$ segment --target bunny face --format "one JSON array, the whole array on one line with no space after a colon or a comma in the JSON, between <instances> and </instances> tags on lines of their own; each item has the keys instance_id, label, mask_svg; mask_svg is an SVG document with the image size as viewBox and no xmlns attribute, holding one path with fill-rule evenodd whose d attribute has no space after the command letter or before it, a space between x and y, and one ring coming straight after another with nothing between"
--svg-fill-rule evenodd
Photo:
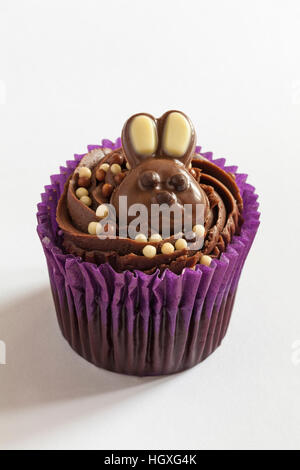
<instances>
[{"instance_id":1,"label":"bunny face","mask_svg":"<svg viewBox=\"0 0 300 470\"><path fill-rule=\"evenodd\" d=\"M188 167L193 155L196 138L192 124L184 114L177 111L169 111L157 120L153 116L146 114L133 115L125 124L122 134L122 143L124 151L131 168L127 176L117 189L112 195L111 202L115 207L118 216L119 208L119 196L126 196L128 208L137 202L147 207L148 213L148 225L151 229L151 204L166 204L178 209L183 213L185 204L193 204L193 217L195 217L194 207L198 204L203 204L207 207L207 197L197 182L189 172ZM171 224L171 233L175 231L176 223L172 219Z\"/></svg>"}]
</instances>

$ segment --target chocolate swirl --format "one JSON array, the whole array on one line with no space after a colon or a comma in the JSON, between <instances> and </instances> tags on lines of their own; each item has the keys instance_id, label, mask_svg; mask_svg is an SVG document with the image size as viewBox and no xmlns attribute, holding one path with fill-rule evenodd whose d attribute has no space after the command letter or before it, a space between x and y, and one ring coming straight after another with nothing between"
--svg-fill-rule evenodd
<instances>
[{"instance_id":1,"label":"chocolate swirl","mask_svg":"<svg viewBox=\"0 0 300 470\"><path fill-rule=\"evenodd\" d=\"M137 269L150 274L158 268L161 272L167 268L177 274L181 273L184 268L193 268L199 261L203 255L208 255L214 258L219 258L221 253L225 251L233 236L239 234L242 223L242 216L243 202L233 176L220 168L199 154L194 154L189 172L194 189L193 197L198 194L197 198L205 205L205 233L203 247L199 250L176 250L170 254L164 254L160 252L162 246L165 242L176 243L173 235L167 240L152 242L144 242L119 237L103 239L88 233L89 223L102 220L96 214L97 207L104 203L114 201L121 187L126 188L126 180L131 171L122 148L113 151L109 149L101 148L92 151L85 155L74 172L66 183L64 191L57 208L57 221L64 234L63 245L65 251L97 265L107 262L118 272ZM79 174L82 167L90 168L91 176L88 189L91 202L89 207L82 202L76 195L76 190L82 183ZM150 244L157 249L157 254L152 258L148 258L143 255L143 247ZM112 170L113 165L119 165L122 169L116 175ZM102 171L101 167L106 162L109 166L108 171ZM178 183L185 184L181 179ZM119 228L117 224L117 235Z\"/></svg>"}]
</instances>

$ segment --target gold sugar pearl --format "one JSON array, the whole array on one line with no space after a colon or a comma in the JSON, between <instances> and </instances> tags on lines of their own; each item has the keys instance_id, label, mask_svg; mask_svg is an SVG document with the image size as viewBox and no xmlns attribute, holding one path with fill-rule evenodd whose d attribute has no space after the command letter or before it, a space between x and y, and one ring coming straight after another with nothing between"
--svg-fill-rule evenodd
<instances>
[{"instance_id":1,"label":"gold sugar pearl","mask_svg":"<svg viewBox=\"0 0 300 470\"><path fill-rule=\"evenodd\" d=\"M103 163L100 167L100 169L106 172L109 170L110 166L108 163Z\"/></svg>"},{"instance_id":2,"label":"gold sugar pearl","mask_svg":"<svg viewBox=\"0 0 300 470\"><path fill-rule=\"evenodd\" d=\"M126 163L126 167L129 171L131 168L131 167L129 163L129 162Z\"/></svg>"},{"instance_id":3,"label":"gold sugar pearl","mask_svg":"<svg viewBox=\"0 0 300 470\"><path fill-rule=\"evenodd\" d=\"M112 192L113 192L113 186L111 184L107 183L103 184L101 191L104 198L106 198L106 199L110 197Z\"/></svg>"},{"instance_id":4,"label":"gold sugar pearl","mask_svg":"<svg viewBox=\"0 0 300 470\"><path fill-rule=\"evenodd\" d=\"M87 189L83 187L78 187L80 188L77 188L75 193L78 199L79 199L84 196L88 196L88 194L89 194Z\"/></svg>"},{"instance_id":5,"label":"gold sugar pearl","mask_svg":"<svg viewBox=\"0 0 300 470\"><path fill-rule=\"evenodd\" d=\"M103 218L107 217L109 210L108 212L108 207L104 204L100 204L102 205L99 205L96 211L96 216L102 218Z\"/></svg>"},{"instance_id":6,"label":"gold sugar pearl","mask_svg":"<svg viewBox=\"0 0 300 470\"><path fill-rule=\"evenodd\" d=\"M101 182L105 180L106 176L106 172L103 170L99 168L100 169L96 169L95 176L97 180L97 181Z\"/></svg>"},{"instance_id":7,"label":"gold sugar pearl","mask_svg":"<svg viewBox=\"0 0 300 470\"><path fill-rule=\"evenodd\" d=\"M93 221L89 223L88 228L88 233L92 235L96 235L97 231L97 228L98 222L95 222Z\"/></svg>"},{"instance_id":8,"label":"gold sugar pearl","mask_svg":"<svg viewBox=\"0 0 300 470\"><path fill-rule=\"evenodd\" d=\"M84 177L79 177L78 180L78 187L82 187L87 188L90 186L91 180L90 178Z\"/></svg>"},{"instance_id":9,"label":"gold sugar pearl","mask_svg":"<svg viewBox=\"0 0 300 470\"><path fill-rule=\"evenodd\" d=\"M158 233L154 233L150 236L149 241L152 242L158 242L162 240L162 238L160 234Z\"/></svg>"},{"instance_id":10,"label":"gold sugar pearl","mask_svg":"<svg viewBox=\"0 0 300 470\"><path fill-rule=\"evenodd\" d=\"M192 230L193 230L194 233L199 237L203 237L205 233L205 229L203 225L197 224L198 225L194 225Z\"/></svg>"},{"instance_id":11,"label":"gold sugar pearl","mask_svg":"<svg viewBox=\"0 0 300 470\"><path fill-rule=\"evenodd\" d=\"M211 257L207 255L203 255L200 260L200 264L202 264L206 266L210 266L212 259Z\"/></svg>"},{"instance_id":12,"label":"gold sugar pearl","mask_svg":"<svg viewBox=\"0 0 300 470\"><path fill-rule=\"evenodd\" d=\"M135 237L136 242L137 241L142 242L146 242L148 241L146 236L143 234L141 233L139 234Z\"/></svg>"},{"instance_id":13,"label":"gold sugar pearl","mask_svg":"<svg viewBox=\"0 0 300 470\"><path fill-rule=\"evenodd\" d=\"M121 173L122 170L120 165L116 163L115 163L111 165L110 169L113 174L116 175L120 173Z\"/></svg>"},{"instance_id":14,"label":"gold sugar pearl","mask_svg":"<svg viewBox=\"0 0 300 470\"><path fill-rule=\"evenodd\" d=\"M166 255L170 255L171 254L174 252L174 247L171 243L167 242L163 244L161 248L161 252Z\"/></svg>"},{"instance_id":15,"label":"gold sugar pearl","mask_svg":"<svg viewBox=\"0 0 300 470\"><path fill-rule=\"evenodd\" d=\"M92 201L90 197L88 196L82 196L80 199L81 202L87 206L90 206L92 203Z\"/></svg>"},{"instance_id":16,"label":"gold sugar pearl","mask_svg":"<svg viewBox=\"0 0 300 470\"><path fill-rule=\"evenodd\" d=\"M143 248L143 255L148 258L153 258L156 254L156 249L155 247L151 245L148 245Z\"/></svg>"},{"instance_id":17,"label":"gold sugar pearl","mask_svg":"<svg viewBox=\"0 0 300 470\"><path fill-rule=\"evenodd\" d=\"M92 174L90 169L87 167L82 167L80 168L79 169L79 177L82 178L86 178L90 179Z\"/></svg>"},{"instance_id":18,"label":"gold sugar pearl","mask_svg":"<svg viewBox=\"0 0 300 470\"><path fill-rule=\"evenodd\" d=\"M176 250L183 250L187 248L187 241L185 239L181 238L177 240L176 239L175 246Z\"/></svg>"}]
</instances>

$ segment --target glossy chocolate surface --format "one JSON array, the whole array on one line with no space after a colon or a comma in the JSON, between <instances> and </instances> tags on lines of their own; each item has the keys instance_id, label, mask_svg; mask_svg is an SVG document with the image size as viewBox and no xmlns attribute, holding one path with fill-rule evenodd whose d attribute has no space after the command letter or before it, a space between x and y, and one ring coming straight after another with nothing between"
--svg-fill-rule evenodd
<instances>
[{"instance_id":1,"label":"glossy chocolate surface","mask_svg":"<svg viewBox=\"0 0 300 470\"><path fill-rule=\"evenodd\" d=\"M157 141L149 139L150 144L144 148L148 151L154 141L155 151L150 155L141 155L136 152L130 138L130 124L134 116L127 121L122 132L122 147L116 151L105 149L93 150L83 157L78 167L67 183L57 209L57 221L64 234L63 246L66 251L96 264L108 262L118 271L139 269L148 273L154 272L157 268L162 272L166 267L178 274L186 267L194 267L204 253L217 259L231 240L233 235L238 234L242 223L242 200L233 176L199 155L194 155L195 133L191 125L190 140L184 155L175 157L165 154L162 143L165 122L171 112L167 112L162 118L154 121L157 129ZM203 247L199 250L176 250L170 255L161 254L162 244L168 241L175 245L174 237L156 242L142 242L126 238L119 238L119 196L128 196L128 206L139 201L149 208L154 204L175 204L181 209L184 204L203 204L205 208L204 217L205 234ZM88 233L89 222L101 221L96 215L96 208L103 203L113 203L117 213L116 238L102 240ZM83 166L89 167L92 173L88 190L92 203L89 208L77 198L75 193L78 186L78 168ZM156 247L157 255L152 258L145 257L142 250L148 243ZM111 170L111 166L114 162L121 166L121 171L116 175ZM99 169L103 163L109 163L109 168L104 175ZM142 148L139 140L135 148ZM188 166L192 160L192 169Z\"/></svg>"}]
</instances>

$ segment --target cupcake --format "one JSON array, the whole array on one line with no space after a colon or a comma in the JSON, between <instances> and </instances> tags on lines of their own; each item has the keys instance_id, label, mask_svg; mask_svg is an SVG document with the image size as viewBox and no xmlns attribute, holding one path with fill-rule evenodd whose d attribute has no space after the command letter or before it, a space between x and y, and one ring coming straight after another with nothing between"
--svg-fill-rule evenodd
<instances>
[{"instance_id":1,"label":"cupcake","mask_svg":"<svg viewBox=\"0 0 300 470\"><path fill-rule=\"evenodd\" d=\"M141 376L170 374L184 370L201 362L219 346L227 331L241 271L259 225L258 203L254 188L246 182L247 175L237 173L237 167L226 167L224 159L213 160L211 153L201 153L201 147L196 147L196 134L190 119L181 111L168 111L158 119L146 113L137 114L129 118L123 127L122 136L115 144L105 139L100 146L88 146L88 153L77 156L60 169L60 174L51 176L51 185L47 186L38 207L38 232L46 256L52 292L59 324L63 335L76 352L97 366L117 372Z\"/></svg>"}]
</instances>

